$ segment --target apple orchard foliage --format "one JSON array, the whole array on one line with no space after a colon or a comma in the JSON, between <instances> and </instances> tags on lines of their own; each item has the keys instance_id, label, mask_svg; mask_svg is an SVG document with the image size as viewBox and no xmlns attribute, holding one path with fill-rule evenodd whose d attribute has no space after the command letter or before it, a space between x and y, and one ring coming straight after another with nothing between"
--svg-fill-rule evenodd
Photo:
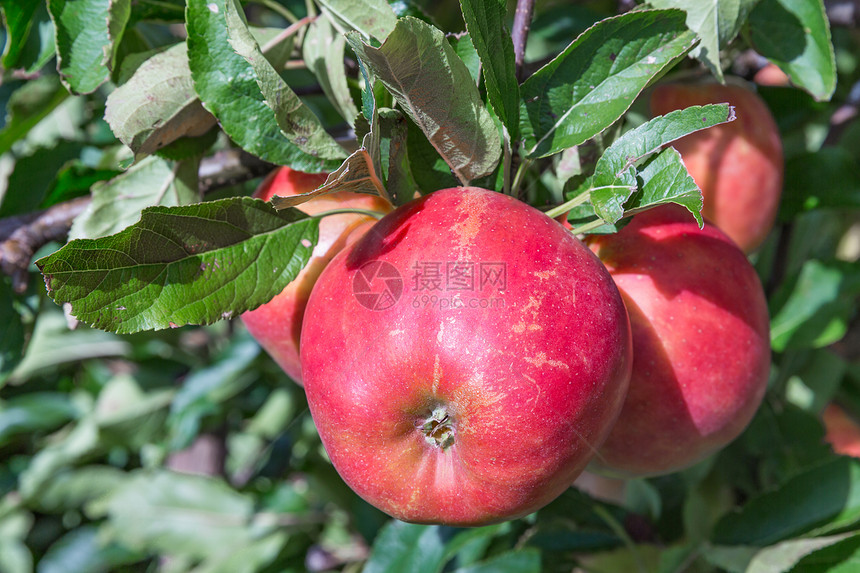
<instances>
[{"instance_id":1,"label":"apple orchard foliage","mask_svg":"<svg viewBox=\"0 0 860 573\"><path fill-rule=\"evenodd\" d=\"M833 451L824 438L829 427L837 451L851 453L851 424L860 417L857 304L860 295L860 121L860 38L855 24L826 11L822 0L653 0L619 15L616 2L537 2L519 71L511 33L515 1L287 0L4 0L0 126L0 320L0 571L11 571L602 571L849 571L860 553L860 461ZM532 248L536 253L585 236L595 252L634 234L633 216L671 202L696 236L703 212L721 223L702 177L734 181L733 191L760 180L743 198L722 192L721 210L759 220L744 256L696 256L708 268L709 286L737 298L732 268L737 262L763 284L770 327L759 334L773 351L758 358L770 371L763 400L737 439L674 473L614 482L592 477L536 492L523 517L477 528L410 524L392 519L360 498L344 483L322 444L350 438L322 426L315 367L307 396L274 361L285 361L260 333L278 334L264 324L252 337L240 321L318 272L320 246L372 243L365 229L332 238L334 222L370 218L367 213L310 216L342 193L360 193L364 204L347 206L381 212L441 189L469 185L499 192L499 200L544 211L554 230ZM356 303L354 286L326 282L326 305L310 304L317 344L302 350L327 368L338 368L330 321L359 319L358 311L339 315ZM226 163L239 150L255 161L314 174L317 197L251 198L261 179ZM779 146L746 141L764 157L744 165L715 151L695 158L696 144L762 119L772 113ZM657 107L652 100L668 85L704 85L711 94L743 90L761 100L755 111L729 96ZM48 208L52 216L83 200L87 207L69 223L69 242L43 242L32 214ZM349 371L397 390L404 375L362 362ZM481 220L482 232L512 233L513 207L501 206ZM36 266L11 268L25 232L34 232ZM774 86L748 83L767 61L784 73ZM558 316L542 324L588 340L586 328ZM442 241L445 233L412 232L416 251ZM471 493L500 502L513 491L505 483ZM541 419L508 424L509 439L523 439ZM369 435L388 418L365 411L359 427ZM521 270L535 258L511 248L504 258ZM465 339L448 350L449 365L473 349ZM623 297L658 297L619 279ZM689 428L662 427L664 440L688 438ZM416 335L399 346L433 343L414 319ZM637 241L643 259L673 258ZM707 340L699 345L703 365L714 360ZM728 331L711 345L724 348L738 333ZM383 407L404 398L403 393L380 398ZM445 510L469 508L440 500ZM549 219L561 216L571 233ZM541 459L541 447L523 452Z\"/></svg>"}]
</instances>

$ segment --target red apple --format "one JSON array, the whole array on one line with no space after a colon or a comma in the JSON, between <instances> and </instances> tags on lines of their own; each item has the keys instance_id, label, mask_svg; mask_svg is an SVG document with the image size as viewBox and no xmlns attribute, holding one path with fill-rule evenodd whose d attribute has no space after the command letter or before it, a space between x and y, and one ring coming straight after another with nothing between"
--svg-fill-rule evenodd
<instances>
[{"instance_id":1,"label":"red apple","mask_svg":"<svg viewBox=\"0 0 860 573\"><path fill-rule=\"evenodd\" d=\"M631 363L628 322L621 298L605 268L582 243L551 218L509 196L477 188L444 189L408 203L382 219L355 244L341 252L322 273L308 304L302 335L302 364L309 407L328 455L344 480L363 498L394 517L410 522L478 525L511 519L535 511L567 489L608 433L623 401Z\"/></svg>"},{"instance_id":2,"label":"red apple","mask_svg":"<svg viewBox=\"0 0 860 573\"><path fill-rule=\"evenodd\" d=\"M753 81L759 85L781 87L790 86L790 77L776 65L772 63L768 63L756 72L754 76Z\"/></svg>"},{"instance_id":3,"label":"red apple","mask_svg":"<svg viewBox=\"0 0 860 573\"><path fill-rule=\"evenodd\" d=\"M703 214L730 237L746 252L754 250L762 243L772 228L777 212L782 189L784 160L780 136L774 119L766 105L756 94L742 87L709 83L696 85L668 84L655 87L651 99L651 110L656 115L663 115L671 111L697 105L728 102L735 107L737 120L691 134L673 143L681 155L688 170L704 194Z\"/></svg>"},{"instance_id":4,"label":"red apple","mask_svg":"<svg viewBox=\"0 0 860 573\"><path fill-rule=\"evenodd\" d=\"M770 365L769 324L766 300L758 276L742 251L724 234L708 223L701 230L686 209L676 206L662 206L635 216L631 223L615 234L589 237L588 244L606 265L626 303L632 329L634 360L629 391L620 417L596 458L596 466L620 475L635 476L669 473L689 466L733 441L750 422L765 393Z\"/></svg>"},{"instance_id":5,"label":"red apple","mask_svg":"<svg viewBox=\"0 0 860 573\"><path fill-rule=\"evenodd\" d=\"M320 274L331 259L351 241L367 231L375 220L371 217L359 214L340 214L323 217L320 222L318 242L307 265L286 288L269 302L254 310L243 313L240 317L250 333L292 379L302 385L302 375L299 352L300 336L303 317L310 293ZM255 192L254 196L267 201L274 195L291 196L311 191L322 185L326 178L326 174L307 174L283 166L269 175ZM386 213L392 210L390 203L377 196L347 192L336 192L317 197L299 206L300 210L311 215L340 208L360 208Z\"/></svg>"},{"instance_id":6,"label":"red apple","mask_svg":"<svg viewBox=\"0 0 860 573\"><path fill-rule=\"evenodd\" d=\"M860 458L860 425L841 408L835 404L831 403L825 409L823 413L823 420L826 430L825 441L831 444L834 452L838 454Z\"/></svg>"}]
</instances>

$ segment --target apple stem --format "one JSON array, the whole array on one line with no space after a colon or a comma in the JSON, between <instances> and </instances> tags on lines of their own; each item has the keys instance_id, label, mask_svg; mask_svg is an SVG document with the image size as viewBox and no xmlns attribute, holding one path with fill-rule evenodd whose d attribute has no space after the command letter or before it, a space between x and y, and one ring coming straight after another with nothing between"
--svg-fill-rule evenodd
<instances>
[{"instance_id":1,"label":"apple stem","mask_svg":"<svg viewBox=\"0 0 860 573\"><path fill-rule=\"evenodd\" d=\"M333 215L344 214L358 214L372 217L377 220L382 218L385 214L376 211L354 208L343 208L339 209L335 209L323 212L313 215L313 217L318 217L320 218Z\"/></svg>"},{"instance_id":2,"label":"apple stem","mask_svg":"<svg viewBox=\"0 0 860 573\"><path fill-rule=\"evenodd\" d=\"M446 450L454 443L454 430L452 426L451 419L444 406L437 406L432 412L430 416L420 426L423 433L428 444Z\"/></svg>"},{"instance_id":3,"label":"apple stem","mask_svg":"<svg viewBox=\"0 0 860 573\"><path fill-rule=\"evenodd\" d=\"M566 213L578 206L587 202L590 198L590 194L591 188L589 190L578 195L572 199L564 203L545 212L546 215L553 219L558 216Z\"/></svg>"},{"instance_id":4,"label":"apple stem","mask_svg":"<svg viewBox=\"0 0 860 573\"><path fill-rule=\"evenodd\" d=\"M576 235L586 233L603 225L607 223L601 219L596 219L572 229L571 232Z\"/></svg>"}]
</instances>

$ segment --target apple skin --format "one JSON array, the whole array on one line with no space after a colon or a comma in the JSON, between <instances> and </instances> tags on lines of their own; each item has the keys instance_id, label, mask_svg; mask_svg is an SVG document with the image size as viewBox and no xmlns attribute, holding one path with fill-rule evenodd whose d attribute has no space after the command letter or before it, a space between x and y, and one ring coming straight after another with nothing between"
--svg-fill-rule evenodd
<instances>
[{"instance_id":1,"label":"apple skin","mask_svg":"<svg viewBox=\"0 0 860 573\"><path fill-rule=\"evenodd\" d=\"M749 424L765 393L770 367L769 319L765 296L757 274L742 251L716 227L707 223L702 230L684 208L669 204L636 215L630 223L615 235L591 236L586 242L605 264L623 296L631 322L634 360L629 390L621 415L596 457L594 467L608 473L627 477L665 474L688 467L731 442Z\"/></svg>"},{"instance_id":2,"label":"apple skin","mask_svg":"<svg viewBox=\"0 0 860 573\"><path fill-rule=\"evenodd\" d=\"M364 499L394 517L409 522L475 526L521 517L547 504L572 484L609 432L624 399L632 360L627 316L617 290L602 264L582 243L551 218L509 196L477 188L456 188L437 191L398 208L332 261L320 277L308 304L302 335L302 361L309 407L329 457L345 482ZM443 290L434 294L462 301L463 306L421 303L425 291L412 290L415 267L431 263L506 264L506 286L477 283L472 292ZM359 269L372 262L379 268L388 263L402 276L402 295L384 310L372 310L359 303L352 290ZM499 302L471 306L474 299ZM388 287L397 294L396 277Z\"/></svg>"},{"instance_id":3,"label":"apple skin","mask_svg":"<svg viewBox=\"0 0 860 573\"><path fill-rule=\"evenodd\" d=\"M350 242L355 240L372 226L375 221L372 217L359 214L338 214L322 218L319 227L319 240L308 263L291 283L270 301L256 309L242 313L241 319L250 333L288 375L301 386L302 376L299 349L302 321L310 293L320 274L331 259ZM271 173L254 193L255 197L268 201L275 195L291 196L308 192L319 187L325 182L326 174L310 174L294 170L288 167L281 167ZM340 208L358 208L386 213L392 210L391 204L381 197L349 192L336 192L319 196L297 207L301 211L311 215Z\"/></svg>"},{"instance_id":4,"label":"apple skin","mask_svg":"<svg viewBox=\"0 0 860 573\"><path fill-rule=\"evenodd\" d=\"M835 453L842 455L860 458L860 426L838 405L831 403L824 410L822 417L826 432L825 441L830 444Z\"/></svg>"},{"instance_id":5,"label":"apple skin","mask_svg":"<svg viewBox=\"0 0 860 573\"><path fill-rule=\"evenodd\" d=\"M691 106L727 102L735 107L736 120L688 135L672 144L680 153L689 172L704 194L703 214L738 244L746 253L755 250L765 239L772 228L777 214L783 183L784 157L779 131L771 113L761 98L751 91L738 85L702 84L665 84L655 88L650 99L652 114L661 115Z\"/></svg>"}]
</instances>

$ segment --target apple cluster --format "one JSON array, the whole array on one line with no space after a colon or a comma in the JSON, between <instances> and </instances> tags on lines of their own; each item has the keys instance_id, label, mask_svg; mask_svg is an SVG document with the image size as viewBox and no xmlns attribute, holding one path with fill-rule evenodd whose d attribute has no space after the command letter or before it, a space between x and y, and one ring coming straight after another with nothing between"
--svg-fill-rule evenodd
<instances>
[{"instance_id":1,"label":"apple cluster","mask_svg":"<svg viewBox=\"0 0 860 573\"><path fill-rule=\"evenodd\" d=\"M350 193L325 194L299 206L310 215L347 206L386 214L377 222L362 214L338 214L321 219L319 242L307 267L278 297L241 317L251 333L293 379L304 386L313 418L330 459L344 480L365 500L404 521L472 526L513 519L535 511L564 492L585 468L619 477L658 475L689 467L733 441L750 422L766 391L770 362L768 311L762 287L744 252L760 244L772 224L779 193L782 160L773 124L760 129L757 96L733 86L703 88L669 85L656 89L651 104L658 114L686 105L728 100L737 106L742 129L730 124L679 142L678 149L705 194L705 212L717 222L700 229L687 210L670 204L641 213L615 235L590 235L584 244L558 222L512 197L479 188L449 188L419 198L396 209L379 197ZM255 196L296 195L320 186L325 178L281 168L266 180ZM757 209L738 206L741 180L753 182ZM758 153L778 158L762 165ZM723 152L725 165L713 158ZM743 120L750 105L754 116Z\"/></svg>"}]
</instances>

